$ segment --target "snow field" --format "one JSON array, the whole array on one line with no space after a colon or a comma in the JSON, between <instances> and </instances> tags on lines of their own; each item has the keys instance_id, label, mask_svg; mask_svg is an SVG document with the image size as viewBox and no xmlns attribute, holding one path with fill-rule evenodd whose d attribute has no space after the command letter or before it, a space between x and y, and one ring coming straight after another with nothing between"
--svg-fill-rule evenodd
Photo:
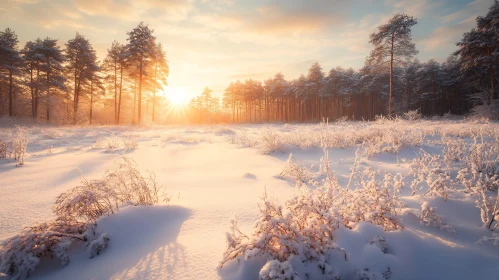
<instances>
[{"instance_id":1,"label":"snow field","mask_svg":"<svg viewBox=\"0 0 499 280\"><path fill-rule=\"evenodd\" d=\"M121 127L28 127L29 141L24 167L17 167L13 159L0 159L0 240L19 233L23 227L53 218L51 208L57 195L80 184L82 174L88 179L98 179L123 156L134 159L141 171L153 171L159 183L165 187L171 198L169 205L126 207L116 214L100 218L97 228L98 234L105 232L109 238L109 247L90 260L84 243L73 245L70 264L62 267L57 261L45 260L32 275L33 279L182 279L256 279L269 257L264 255L229 262L219 269L226 247L226 234L229 230L230 220L236 218L242 233L251 234L259 213L258 205L264 192L281 204L300 193L295 176L283 174L290 152L308 176L301 184L312 190L321 187L326 176L321 170L321 159L324 155L323 147L327 147L331 169L342 186L359 187L358 177L351 179L352 166L360 171L369 168L404 176L404 185L399 192L403 205L399 218L405 229L385 232L382 227L360 221L352 230L341 225L335 230L334 243L347 252L348 262L337 251L329 254L334 272L341 279L358 279L365 275L382 280L389 266L392 279L486 279L498 273L497 263L499 252L492 242L475 243L484 236L493 236L482 224L480 210L474 204L478 196L463 192L464 187L449 191L447 200L438 195L424 195L419 191L413 196L411 168L422 149L431 154L443 155L446 144L442 137L461 139L468 147L481 136L490 144L497 140L499 126L495 123L454 120L416 121L381 121L369 123L349 122L325 125L279 125L183 126L139 128ZM299 257L292 257L289 263L299 279L327 279L314 262L302 262ZM386 254L370 241L377 236L385 237L388 249ZM455 232L436 227L435 217L441 217ZM458 167L466 159L452 163L451 177L456 178ZM421 220L422 205L435 211ZM1 128L0 139L12 134L10 128ZM359 159L359 146L365 152Z\"/></svg>"}]
</instances>

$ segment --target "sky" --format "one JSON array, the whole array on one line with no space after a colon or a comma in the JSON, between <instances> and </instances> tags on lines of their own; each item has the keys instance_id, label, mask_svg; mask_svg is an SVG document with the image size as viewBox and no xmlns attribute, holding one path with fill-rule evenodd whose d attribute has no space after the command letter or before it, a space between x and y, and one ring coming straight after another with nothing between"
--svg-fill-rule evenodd
<instances>
[{"instance_id":1,"label":"sky","mask_svg":"<svg viewBox=\"0 0 499 280\"><path fill-rule=\"evenodd\" d=\"M250 78L261 80L271 77L279 71L288 79L293 79L307 72L312 63L319 62L325 72L337 66L360 69L373 46L369 44L369 34L376 31L376 27L387 22L395 13L406 13L417 18L418 24L413 27L413 38L419 51L419 60L424 61L433 58L441 62L456 49L455 44L461 38L462 34L475 26L475 18L486 13L493 0L351 0L276 0L270 1L254 0L34 0L0 0L0 29L9 27L17 33L22 47L27 41L47 37L58 39L61 46L78 32L89 39L97 51L100 61L104 58L113 40L126 43L126 33L143 21L152 28L157 39L165 48L170 66L167 91L180 91L188 97L200 94L205 86L213 89L215 95L221 95L230 82Z\"/></svg>"}]
</instances>

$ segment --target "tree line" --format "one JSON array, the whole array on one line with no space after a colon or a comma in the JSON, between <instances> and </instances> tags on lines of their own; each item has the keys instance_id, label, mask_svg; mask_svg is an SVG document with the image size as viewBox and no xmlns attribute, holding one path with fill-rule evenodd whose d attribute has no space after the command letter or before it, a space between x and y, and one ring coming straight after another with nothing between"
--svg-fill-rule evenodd
<instances>
[{"instance_id":1,"label":"tree line","mask_svg":"<svg viewBox=\"0 0 499 280\"><path fill-rule=\"evenodd\" d=\"M457 44L458 49L441 63L433 59L426 62L419 61L416 56L418 52L411 36L411 29L417 22L416 18L403 14L397 14L386 24L379 26L376 32L370 35L369 40L373 47L362 68L358 70L335 67L325 74L319 63L314 63L309 69L307 75L301 75L298 79L287 80L280 72L262 82L253 79L231 82L223 93L222 108L211 102L203 102L206 98L200 98L191 104L194 112L203 111L206 116L203 120L214 120L220 115L217 110L225 110L226 114L221 120L236 122L315 122L327 119L332 120L345 117L355 120L372 120L378 115L392 116L401 114L410 110L417 110L425 116L442 115L446 113L459 114L466 114L474 107L481 107L499 114L495 83L498 79L499 51L499 5L496 1L490 8L487 14L476 19L477 27L465 34Z\"/></svg>"},{"instance_id":2,"label":"tree line","mask_svg":"<svg viewBox=\"0 0 499 280\"><path fill-rule=\"evenodd\" d=\"M99 104L101 119L107 119L108 123L118 124L128 122L140 124L145 115L153 121L157 118L156 108L165 103L164 98L156 95L167 83L169 68L164 47L157 42L152 30L145 23L141 23L129 32L126 45L114 40L103 61L98 61L95 49L86 37L78 33L61 48L56 39L48 38L29 41L21 49L15 32L8 28L0 33L0 114L4 115L25 117L29 115L34 119L44 119L49 122L78 124L86 122L93 123L95 106ZM146 113L142 112L146 105Z\"/></svg>"}]
</instances>

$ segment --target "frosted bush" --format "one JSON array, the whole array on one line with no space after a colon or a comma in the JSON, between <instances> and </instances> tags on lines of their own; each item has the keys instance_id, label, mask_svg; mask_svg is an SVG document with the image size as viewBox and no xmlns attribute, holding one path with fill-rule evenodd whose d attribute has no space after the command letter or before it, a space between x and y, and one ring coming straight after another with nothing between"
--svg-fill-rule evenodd
<instances>
[{"instance_id":1,"label":"frosted bush","mask_svg":"<svg viewBox=\"0 0 499 280\"><path fill-rule=\"evenodd\" d=\"M411 110L405 113L404 114L404 118L410 121L413 121L421 119L422 117L421 113L417 110Z\"/></svg>"},{"instance_id":2,"label":"frosted bush","mask_svg":"<svg viewBox=\"0 0 499 280\"><path fill-rule=\"evenodd\" d=\"M130 135L128 135L123 138L123 143L126 150L134 150L138 148L138 136L134 134Z\"/></svg>"},{"instance_id":3,"label":"frosted bush","mask_svg":"<svg viewBox=\"0 0 499 280\"><path fill-rule=\"evenodd\" d=\"M240 230L236 221L231 221L230 231L227 235L227 247L220 266L232 260L243 258L247 259L256 256L263 256L282 262L286 261L294 255L304 261L315 261L324 274L334 275L331 265L325 256L332 251L338 251L343 252L346 261L347 257L345 252L335 244L335 232L342 224L351 230L361 222L368 222L382 227L386 231L399 230L404 228L399 219L402 203L399 198L398 193L403 184L403 179L400 175L394 176L387 173L382 176L378 172L368 169L354 172L359 185L349 188L345 188L339 185L338 181L329 168L327 154L324 155L321 166L323 173L327 174L324 185L313 190L303 186L300 193L291 198L282 205L264 195L258 218L254 226L252 234L247 235Z\"/></svg>"},{"instance_id":4,"label":"frosted bush","mask_svg":"<svg viewBox=\"0 0 499 280\"><path fill-rule=\"evenodd\" d=\"M303 261L312 260L319 261L319 264L325 265L323 256L331 250L343 251L334 244L334 232L339 226L339 221L337 216L330 212L330 207L327 203L327 198L323 196L311 201L298 197L286 203L286 207L281 206L275 201L264 195L258 219L254 227L254 232L248 236L241 232L236 221L231 221L231 230L227 235L227 248L224 254L221 266L229 261L240 257L249 258L260 255L268 256L272 259L284 262L292 256L299 256Z\"/></svg>"},{"instance_id":5,"label":"frosted bush","mask_svg":"<svg viewBox=\"0 0 499 280\"><path fill-rule=\"evenodd\" d=\"M262 154L271 154L277 152L283 152L284 150L284 146L278 134L273 131L269 129L267 129L262 132L262 139L260 145L260 150Z\"/></svg>"},{"instance_id":6,"label":"frosted bush","mask_svg":"<svg viewBox=\"0 0 499 280\"><path fill-rule=\"evenodd\" d=\"M421 213L419 216L420 222L422 225L434 227L438 228L445 231L451 232L455 232L455 229L450 225L446 223L444 219L440 216L436 214L435 208L430 206L428 202L424 202L421 207Z\"/></svg>"},{"instance_id":7,"label":"frosted bush","mask_svg":"<svg viewBox=\"0 0 499 280\"><path fill-rule=\"evenodd\" d=\"M308 182L311 176L309 170L305 167L301 161L294 159L294 158L290 152L290 154L285 164L284 168L282 170L279 175L282 178L288 177L294 180L298 183L304 183Z\"/></svg>"},{"instance_id":8,"label":"frosted bush","mask_svg":"<svg viewBox=\"0 0 499 280\"><path fill-rule=\"evenodd\" d=\"M442 137L442 141L444 145L443 154L443 158L448 168L450 168L454 162L458 162L463 160L467 154L466 145L462 139L454 139L450 138Z\"/></svg>"},{"instance_id":9,"label":"frosted bush","mask_svg":"<svg viewBox=\"0 0 499 280\"><path fill-rule=\"evenodd\" d=\"M16 166L20 166L24 165L24 159L26 155L27 147L29 141L28 132L25 128L17 127L14 133L10 133L5 137L0 139L0 158L14 158L16 162Z\"/></svg>"},{"instance_id":10,"label":"frosted bush","mask_svg":"<svg viewBox=\"0 0 499 280\"><path fill-rule=\"evenodd\" d=\"M442 160L440 155L432 155L422 150L421 151L420 156L412 161L410 173L415 177L411 184L412 196L419 192L424 196L426 195L433 196L440 196L447 200L450 190L455 189L453 181L450 176L449 172L442 167Z\"/></svg>"},{"instance_id":11,"label":"frosted bush","mask_svg":"<svg viewBox=\"0 0 499 280\"><path fill-rule=\"evenodd\" d=\"M292 265L287 261L281 262L277 260L270 260L264 265L260 271L259 276L259 280L299 280L298 276L293 270Z\"/></svg>"},{"instance_id":12,"label":"frosted bush","mask_svg":"<svg viewBox=\"0 0 499 280\"><path fill-rule=\"evenodd\" d=\"M97 238L93 240L98 218L117 212L122 204L149 205L159 202L159 189L152 175L148 178L144 178L140 173L135 163L124 157L117 169L106 172L106 176L101 180L88 181L83 179L83 184L72 189L58 196L53 207L55 220L43 223L27 228L17 235L4 241L0 245L0 273L10 274L14 280L28 278L44 257L54 257L60 260L63 265L67 264L70 260L69 252L73 242L83 242L87 243L90 258L100 254L107 246L109 239L106 234L102 234Z\"/></svg>"}]
</instances>

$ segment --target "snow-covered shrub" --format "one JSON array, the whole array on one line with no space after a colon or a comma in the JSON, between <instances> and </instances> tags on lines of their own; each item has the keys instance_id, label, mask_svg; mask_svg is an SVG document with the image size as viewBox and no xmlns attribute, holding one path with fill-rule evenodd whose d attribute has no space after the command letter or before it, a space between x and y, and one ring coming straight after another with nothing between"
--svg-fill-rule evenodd
<instances>
[{"instance_id":1,"label":"snow-covered shrub","mask_svg":"<svg viewBox=\"0 0 499 280\"><path fill-rule=\"evenodd\" d=\"M490 105L488 101L489 97L488 90L472 96L472 100L475 105L471 110L471 116L474 118L499 119L499 102L495 99Z\"/></svg>"},{"instance_id":2,"label":"snow-covered shrub","mask_svg":"<svg viewBox=\"0 0 499 280\"><path fill-rule=\"evenodd\" d=\"M137 139L138 141L138 136L134 134L130 134L132 135L128 135L123 138L123 143L126 150L134 150L138 148L138 144Z\"/></svg>"},{"instance_id":3,"label":"snow-covered shrub","mask_svg":"<svg viewBox=\"0 0 499 280\"><path fill-rule=\"evenodd\" d=\"M106 148L109 150L113 150L118 148L119 147L119 143L117 139L113 137L109 138L108 138L106 142Z\"/></svg>"},{"instance_id":4,"label":"snow-covered shrub","mask_svg":"<svg viewBox=\"0 0 499 280\"><path fill-rule=\"evenodd\" d=\"M388 243L384 237L380 236L376 236L369 241L369 244L373 245L379 248L384 254L388 253L389 248Z\"/></svg>"},{"instance_id":5,"label":"snow-covered shrub","mask_svg":"<svg viewBox=\"0 0 499 280\"><path fill-rule=\"evenodd\" d=\"M476 201L476 206L480 209L481 219L483 223L484 227L485 227L492 231L496 229L499 225L499 191L495 198L488 195L489 191L485 188L480 188L478 193L479 195Z\"/></svg>"},{"instance_id":6,"label":"snow-covered shrub","mask_svg":"<svg viewBox=\"0 0 499 280\"><path fill-rule=\"evenodd\" d=\"M103 233L96 239L92 241L88 244L88 250L90 257L91 258L92 258L98 255L108 246L109 240L106 233Z\"/></svg>"},{"instance_id":7,"label":"snow-covered shrub","mask_svg":"<svg viewBox=\"0 0 499 280\"><path fill-rule=\"evenodd\" d=\"M159 202L162 195L160 191L161 187L157 184L154 173L150 173L148 177L144 177L140 172L136 163L129 158L123 157L117 168L112 170L107 171L104 180L105 187L116 194L115 198L117 203L120 204L130 203L134 205L152 205Z\"/></svg>"},{"instance_id":8,"label":"snow-covered shrub","mask_svg":"<svg viewBox=\"0 0 499 280\"><path fill-rule=\"evenodd\" d=\"M410 121L413 121L421 119L422 117L421 113L417 110L411 110L409 111L404 113L404 118Z\"/></svg>"},{"instance_id":9,"label":"snow-covered shrub","mask_svg":"<svg viewBox=\"0 0 499 280\"><path fill-rule=\"evenodd\" d=\"M448 168L450 168L451 167L453 162L455 162L462 161L465 157L467 153L466 146L465 142L461 139L457 139L442 137L442 141L444 144L443 154L443 158Z\"/></svg>"},{"instance_id":10,"label":"snow-covered shrub","mask_svg":"<svg viewBox=\"0 0 499 280\"><path fill-rule=\"evenodd\" d=\"M279 137L279 135L270 129L267 129L262 132L262 137L260 145L260 150L262 154L271 154L277 152L283 152L284 150L284 146Z\"/></svg>"},{"instance_id":11,"label":"snow-covered shrub","mask_svg":"<svg viewBox=\"0 0 499 280\"><path fill-rule=\"evenodd\" d=\"M5 158L7 158L7 154L8 150L7 141L5 139L1 139L0 137L0 159Z\"/></svg>"},{"instance_id":12,"label":"snow-covered shrub","mask_svg":"<svg viewBox=\"0 0 499 280\"><path fill-rule=\"evenodd\" d=\"M24 165L24 160L28 143L29 142L28 133L26 129L22 127L17 127L15 133L10 133L6 138L0 139L0 158L14 158L16 162L16 166L20 166Z\"/></svg>"},{"instance_id":13,"label":"snow-covered shrub","mask_svg":"<svg viewBox=\"0 0 499 280\"><path fill-rule=\"evenodd\" d=\"M301 161L294 159L294 158L291 153L290 154L287 161L286 161L285 165L279 175L282 178L288 177L293 179L294 180L298 183L305 183L309 181L311 175L310 174L309 170L305 167Z\"/></svg>"},{"instance_id":14,"label":"snow-covered shrub","mask_svg":"<svg viewBox=\"0 0 499 280\"><path fill-rule=\"evenodd\" d=\"M153 175L145 179L139 172L136 164L128 158L124 158L117 169L106 172L104 179L91 181L83 180L83 184L72 189L58 196L53 207L56 220L39 224L24 230L19 234L2 242L0 246L0 273L10 274L15 279L23 279L28 277L44 257L54 257L60 260L63 265L67 264L70 260L69 251L73 242L87 242L90 257L94 257L107 247L109 240L106 234L101 234L97 239L91 240L95 233L97 219L102 216L112 214L118 211L121 205L131 203L135 205L149 205L159 202L159 191Z\"/></svg>"},{"instance_id":15,"label":"snow-covered shrub","mask_svg":"<svg viewBox=\"0 0 499 280\"><path fill-rule=\"evenodd\" d=\"M30 276L43 257L47 256L51 256L60 260L63 265L69 263L69 248L73 240L82 241L87 240L84 234L85 226L77 227L69 226L63 222L49 222L39 224L25 229L19 234L4 241L0 244L0 272L11 275L13 279L24 279Z\"/></svg>"},{"instance_id":16,"label":"snow-covered shrub","mask_svg":"<svg viewBox=\"0 0 499 280\"><path fill-rule=\"evenodd\" d=\"M282 205L264 195L258 218L250 235L244 234L239 228L236 221L232 221L230 231L227 235L227 246L221 265L235 259L259 256L265 256L281 262L286 261L291 257L297 257L304 261L314 261L325 275L334 275L332 268L326 257L332 251L338 251L343 252L346 260L347 254L335 245L335 232L342 224L346 227L352 229L362 222L367 222L380 226L386 231L398 230L404 228L399 219L402 203L399 198L398 193L403 184L403 179L400 175L394 176L388 173L381 177L379 173L370 169L356 172L356 181L360 181L360 185L347 188L341 186L329 167L326 153L321 168L328 175L324 181L324 186L313 189L302 187L300 193L291 198Z\"/></svg>"},{"instance_id":17,"label":"snow-covered shrub","mask_svg":"<svg viewBox=\"0 0 499 280\"><path fill-rule=\"evenodd\" d=\"M430 206L428 202L424 202L421 206L421 213L419 216L420 222L422 225L434 227L438 228L445 231L451 232L455 232L455 229L450 225L446 223L444 219L440 216L436 214L435 208Z\"/></svg>"},{"instance_id":18,"label":"snow-covered shrub","mask_svg":"<svg viewBox=\"0 0 499 280\"><path fill-rule=\"evenodd\" d=\"M264 255L281 262L288 260L292 256L299 256L303 261L312 260L319 261L319 265L325 265L323 256L331 250L343 251L334 244L334 232L339 226L339 219L330 209L327 196L317 196L313 201L304 196L288 201L285 208L264 195L258 219L254 227L254 232L249 236L241 232L236 221L231 221L231 230L227 235L227 248L224 254L221 266L231 260L241 257L249 258L260 255Z\"/></svg>"},{"instance_id":19,"label":"snow-covered shrub","mask_svg":"<svg viewBox=\"0 0 499 280\"><path fill-rule=\"evenodd\" d=\"M74 224L75 226L87 224L96 224L97 219L102 216L114 213L118 211L119 204L117 200L118 196L117 190L115 190L109 187L104 180L98 180L90 181L84 180L82 185L73 188L59 195L56 200L53 209L58 219L66 221L67 224Z\"/></svg>"},{"instance_id":20,"label":"snow-covered shrub","mask_svg":"<svg viewBox=\"0 0 499 280\"><path fill-rule=\"evenodd\" d=\"M440 196L447 200L449 194L449 190L454 189L454 183L450 176L449 171L444 169L442 166L442 159L440 155L432 155L422 150L421 151L420 156L412 161L410 173L415 177L411 185L412 191L412 195L414 195L419 191L421 191L423 196L427 195L434 196Z\"/></svg>"},{"instance_id":21,"label":"snow-covered shrub","mask_svg":"<svg viewBox=\"0 0 499 280\"><path fill-rule=\"evenodd\" d=\"M270 260L264 265L260 271L259 276L259 280L301 280L298 276L293 270L291 264L287 261L281 262L277 260Z\"/></svg>"},{"instance_id":22,"label":"snow-covered shrub","mask_svg":"<svg viewBox=\"0 0 499 280\"><path fill-rule=\"evenodd\" d=\"M343 223L346 227L351 228L355 227L360 222L368 222L382 227L386 231L391 231L404 228L399 219L401 208L404 204L400 201L399 194L400 189L403 185L403 177L399 175L394 176L389 173L385 173L382 180L377 179L378 172L371 169L365 169L357 175L361 185L351 190L350 188L340 189L334 201L337 210L341 215Z\"/></svg>"}]
</instances>

